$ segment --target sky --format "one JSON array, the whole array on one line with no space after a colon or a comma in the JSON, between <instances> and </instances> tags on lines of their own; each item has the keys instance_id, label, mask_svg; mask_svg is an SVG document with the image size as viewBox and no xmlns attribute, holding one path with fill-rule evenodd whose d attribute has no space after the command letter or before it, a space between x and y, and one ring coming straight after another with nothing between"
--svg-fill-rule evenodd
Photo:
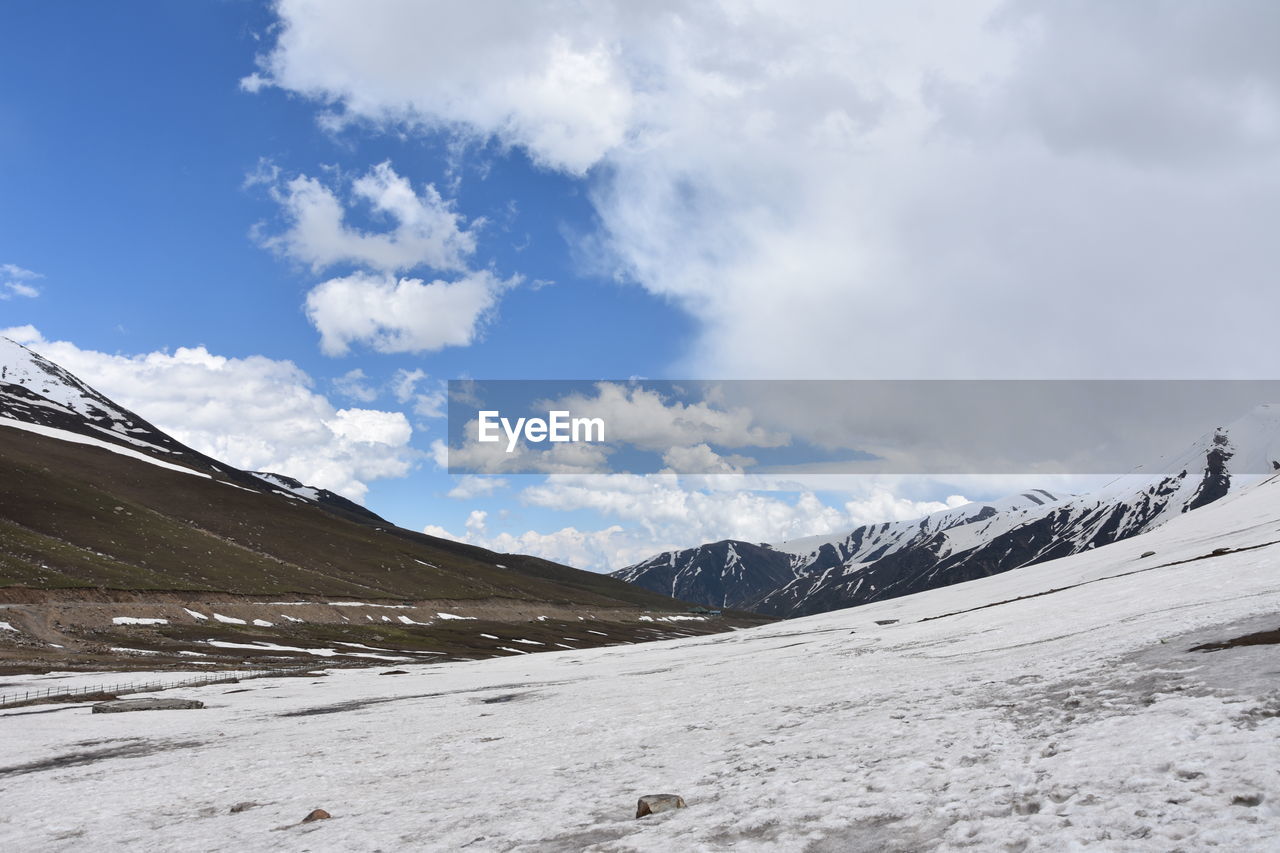
<instances>
[{"instance_id":1,"label":"sky","mask_svg":"<svg viewBox=\"0 0 1280 853\"><path fill-rule=\"evenodd\" d=\"M1267 0L1048 3L1028 0L861 4L830 2L286 2L134 0L126 5L14 0L0 6L0 327L189 444L241 467L274 470L344 493L403 526L597 569L617 569L661 549L730 537L769 542L897 518L1044 482L899 478L764 488L731 478L449 475L442 465L444 383L451 379L1274 378L1280 207L1280 8Z\"/></svg>"}]
</instances>

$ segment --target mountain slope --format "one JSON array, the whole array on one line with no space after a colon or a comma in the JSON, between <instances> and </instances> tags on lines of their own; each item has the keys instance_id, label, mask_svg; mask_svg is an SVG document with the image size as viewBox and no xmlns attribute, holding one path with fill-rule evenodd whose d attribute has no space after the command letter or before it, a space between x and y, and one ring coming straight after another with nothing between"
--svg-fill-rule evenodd
<instances>
[{"instance_id":1,"label":"mountain slope","mask_svg":"<svg viewBox=\"0 0 1280 853\"><path fill-rule=\"evenodd\" d=\"M0 586L215 590L254 594L304 593L402 598L468 598L499 596L608 605L672 605L669 601L608 578L520 555L504 555L398 528L346 499L280 475L240 471L192 450L97 392L65 370L21 346L0 337L0 553Z\"/></svg>"},{"instance_id":2,"label":"mountain slope","mask_svg":"<svg viewBox=\"0 0 1280 853\"><path fill-rule=\"evenodd\" d=\"M756 610L775 598L780 591L811 588L845 565L873 562L889 554L924 543L943 530L1058 501L1062 497L1041 489L989 503L972 503L932 514L921 519L865 525L843 535L810 537L774 545L729 540L680 551L666 552L612 574L613 576L657 592L708 605Z\"/></svg>"},{"instance_id":3,"label":"mountain slope","mask_svg":"<svg viewBox=\"0 0 1280 853\"><path fill-rule=\"evenodd\" d=\"M130 456L205 474L252 490L282 495L292 500L309 502L336 514L359 520L385 521L371 511L331 491L305 486L289 477L265 472L246 472L224 464L178 442L136 414L116 404L61 367L8 338L0 337L0 424L68 439L67 432L88 443Z\"/></svg>"},{"instance_id":4,"label":"mountain slope","mask_svg":"<svg viewBox=\"0 0 1280 853\"><path fill-rule=\"evenodd\" d=\"M0 606L13 630L0 631L0 659L36 661L90 654L104 661L114 653L210 656L207 643L284 657L334 652L335 636L360 646L385 646L393 635L405 648L475 652L476 642L491 653L510 654L511 620L524 625L517 636L545 648L568 641L584 646L717 630L760 620L731 616L674 627L663 614L682 614L689 606L606 576L523 555L502 554L396 527L348 500L279 475L241 471L193 451L36 354L0 339ZM211 632L208 613L231 614ZM588 631L581 620L605 620L613 629L597 623ZM348 604L380 610L344 611Z\"/></svg>"},{"instance_id":5,"label":"mountain slope","mask_svg":"<svg viewBox=\"0 0 1280 853\"><path fill-rule=\"evenodd\" d=\"M1178 515L1203 507L1258 477L1257 472L1280 468L1280 407L1260 406L1248 415L1199 439L1181 454L1152 469L1171 473L1138 473L1119 479L1098 493L1065 497L1038 489L990 504L971 504L910 521L861 526L844 535L797 540L772 546L733 544L740 557L732 564L712 559L700 549L661 554L615 573L617 577L651 590L706 604L726 604L765 614L790 617L863 604L979 578L1085 551L1151 530ZM687 567L673 578L668 566ZM779 553L790 561L784 570Z\"/></svg>"},{"instance_id":6,"label":"mountain slope","mask_svg":"<svg viewBox=\"0 0 1280 853\"><path fill-rule=\"evenodd\" d=\"M617 578L656 592L664 592L674 598L697 602L714 607L730 607L750 610L763 598L797 578L791 556L766 546L735 540L723 540L682 551L665 552L614 574Z\"/></svg>"}]
</instances>

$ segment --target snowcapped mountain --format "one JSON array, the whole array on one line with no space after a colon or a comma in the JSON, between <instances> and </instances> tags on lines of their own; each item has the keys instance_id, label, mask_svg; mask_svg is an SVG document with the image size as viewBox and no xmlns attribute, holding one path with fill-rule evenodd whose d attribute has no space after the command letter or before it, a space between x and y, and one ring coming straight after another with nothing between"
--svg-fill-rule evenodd
<instances>
[{"instance_id":1,"label":"snowcapped mountain","mask_svg":"<svg viewBox=\"0 0 1280 853\"><path fill-rule=\"evenodd\" d=\"M670 596L719 608L750 609L773 592L787 585L797 578L792 556L766 545L734 540L723 540L684 550L665 552L615 573L615 577Z\"/></svg>"},{"instance_id":2,"label":"snowcapped mountain","mask_svg":"<svg viewBox=\"0 0 1280 853\"><path fill-rule=\"evenodd\" d=\"M340 515L379 522L384 520L358 504L328 490L306 486L292 478L267 472L246 472L224 464L181 443L136 414L116 404L55 363L5 337L0 337L0 425L99 447L140 460L217 479L257 491L280 495L294 501L310 503Z\"/></svg>"},{"instance_id":3,"label":"snowcapped mountain","mask_svg":"<svg viewBox=\"0 0 1280 853\"><path fill-rule=\"evenodd\" d=\"M771 545L729 541L661 554L613 574L655 592L712 606L745 609L776 616L800 616L869 603L983 577L1077 553L1152 530L1177 515L1202 507L1257 479L1263 471L1280 470L1280 406L1262 405L1237 421L1203 436L1180 454L1120 478L1097 492L1073 497L1036 489L992 503L975 503L934 513L918 520L865 525L841 535L807 538Z\"/></svg>"}]
</instances>

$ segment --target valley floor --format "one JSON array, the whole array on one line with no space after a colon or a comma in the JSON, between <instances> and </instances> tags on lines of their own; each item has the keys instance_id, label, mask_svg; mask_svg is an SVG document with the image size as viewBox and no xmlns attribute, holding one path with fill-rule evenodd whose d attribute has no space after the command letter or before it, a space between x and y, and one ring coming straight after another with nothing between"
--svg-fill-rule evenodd
<instances>
[{"instance_id":1,"label":"valley floor","mask_svg":"<svg viewBox=\"0 0 1280 853\"><path fill-rule=\"evenodd\" d=\"M1192 647L1280 629L1280 483L1267 483L1175 520L1152 534L1067 559L899 600L716 636L459 663L405 665L405 675L380 675L386 669L336 670L322 679L273 679L166 692L205 701L204 710L92 715L85 704L0 711L0 835L11 849L619 851L1265 850L1280 836L1280 648L1272 642L1196 652ZM653 793L679 793L689 807L636 821L636 798ZM332 819L299 823L315 807L329 811Z\"/></svg>"}]
</instances>

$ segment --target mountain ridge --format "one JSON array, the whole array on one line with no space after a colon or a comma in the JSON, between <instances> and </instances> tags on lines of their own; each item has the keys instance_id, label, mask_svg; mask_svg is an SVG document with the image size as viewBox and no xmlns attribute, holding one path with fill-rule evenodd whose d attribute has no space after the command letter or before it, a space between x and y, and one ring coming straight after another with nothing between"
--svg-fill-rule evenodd
<instances>
[{"instance_id":1,"label":"mountain ridge","mask_svg":"<svg viewBox=\"0 0 1280 853\"><path fill-rule=\"evenodd\" d=\"M305 500L340 515L386 523L384 519L359 504L326 489L307 486L290 477L270 472L246 472L221 462L178 441L142 417L112 401L67 370L13 340L0 335L0 418L31 426L59 430L143 454L157 460L187 468L258 491L270 492L296 500Z\"/></svg>"},{"instance_id":2,"label":"mountain ridge","mask_svg":"<svg viewBox=\"0 0 1280 853\"><path fill-rule=\"evenodd\" d=\"M615 577L655 591L712 606L731 606L780 617L802 616L877 601L979 578L1077 553L1154 529L1176 515L1203 507L1257 478L1262 470L1280 470L1280 407L1264 403L1234 422L1204 434L1179 455L1152 467L1176 473L1136 473L1120 477L1093 493L1067 496L1036 488L995 502L967 504L911 520L863 525L840 534L804 538L772 545L730 541L716 543L726 555L732 550L737 560L717 559L704 546L662 553L613 573ZM788 555L785 568L774 554Z\"/></svg>"},{"instance_id":3,"label":"mountain ridge","mask_svg":"<svg viewBox=\"0 0 1280 853\"><path fill-rule=\"evenodd\" d=\"M504 554L398 527L346 499L275 473L241 471L187 447L51 362L11 342L0 340L0 606L11 629L0 630L0 661L117 664L122 656L157 655L156 664L199 656L210 663L252 657L359 656L351 644L424 655L508 655L514 636L544 650L656 639L683 633L711 633L762 620L743 613L674 624L690 606L621 581L527 555Z\"/></svg>"}]
</instances>

